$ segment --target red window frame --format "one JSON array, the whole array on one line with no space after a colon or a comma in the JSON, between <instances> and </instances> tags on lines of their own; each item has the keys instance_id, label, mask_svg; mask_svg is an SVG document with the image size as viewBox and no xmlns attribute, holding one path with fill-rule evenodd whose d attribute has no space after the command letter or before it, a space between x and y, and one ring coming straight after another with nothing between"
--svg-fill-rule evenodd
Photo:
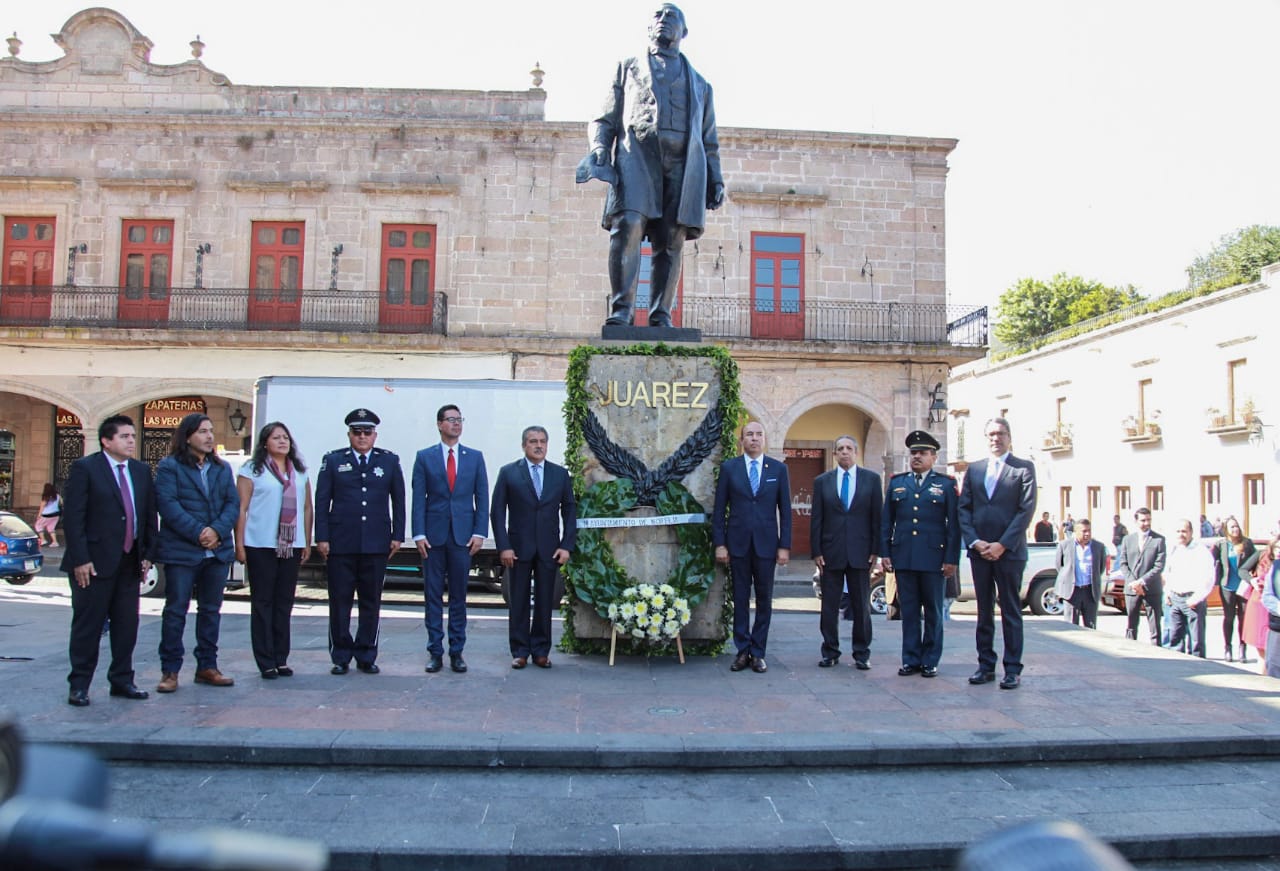
<instances>
[{"instance_id":1,"label":"red window frame","mask_svg":"<svg viewBox=\"0 0 1280 871\"><path fill-rule=\"evenodd\" d=\"M174 240L174 220L153 220L129 219L122 222L120 268L119 319L125 322L162 323L167 321L171 286Z\"/></svg>"},{"instance_id":2,"label":"red window frame","mask_svg":"<svg viewBox=\"0 0 1280 871\"><path fill-rule=\"evenodd\" d=\"M753 232L751 236L751 260L750 287L752 337L757 338L804 339L805 247L805 234Z\"/></svg>"},{"instance_id":3,"label":"red window frame","mask_svg":"<svg viewBox=\"0 0 1280 871\"><path fill-rule=\"evenodd\" d=\"M305 221L253 221L251 225L251 239L249 277L249 327L276 329L296 326L300 323L305 245Z\"/></svg>"},{"instance_id":4,"label":"red window frame","mask_svg":"<svg viewBox=\"0 0 1280 871\"><path fill-rule=\"evenodd\" d=\"M634 321L636 326L648 326L648 321L652 298L652 246L647 242L643 242L641 250L641 262L635 297ZM675 299L670 310L671 324L675 327L682 326L683 278L683 270L681 264L681 273L678 281Z\"/></svg>"},{"instance_id":5,"label":"red window frame","mask_svg":"<svg viewBox=\"0 0 1280 871\"><path fill-rule=\"evenodd\" d=\"M5 216L3 224L3 271L0 275L0 304L0 315L8 322L47 322L51 313L52 290L55 260L56 218L40 216Z\"/></svg>"},{"instance_id":6,"label":"red window frame","mask_svg":"<svg viewBox=\"0 0 1280 871\"><path fill-rule=\"evenodd\" d=\"M382 327L397 331L419 332L432 324L436 281L435 272L438 235L436 226L429 224L383 224L381 235L379 321Z\"/></svg>"}]
</instances>

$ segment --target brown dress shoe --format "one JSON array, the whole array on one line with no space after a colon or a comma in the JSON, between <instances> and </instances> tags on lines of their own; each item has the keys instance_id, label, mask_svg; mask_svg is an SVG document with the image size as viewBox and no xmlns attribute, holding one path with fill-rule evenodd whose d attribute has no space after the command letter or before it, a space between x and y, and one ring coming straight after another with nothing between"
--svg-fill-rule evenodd
<instances>
[{"instance_id":1,"label":"brown dress shoe","mask_svg":"<svg viewBox=\"0 0 1280 871\"><path fill-rule=\"evenodd\" d=\"M527 664L527 657L522 656L518 657L514 657L512 661L512 668L517 670L525 668Z\"/></svg>"},{"instance_id":2,"label":"brown dress shoe","mask_svg":"<svg viewBox=\"0 0 1280 871\"><path fill-rule=\"evenodd\" d=\"M536 656L532 658L535 666L546 669L551 668L552 664L548 656Z\"/></svg>"},{"instance_id":3,"label":"brown dress shoe","mask_svg":"<svg viewBox=\"0 0 1280 871\"><path fill-rule=\"evenodd\" d=\"M178 674L173 672L163 672L161 681L157 685L155 690L159 693L174 693L178 688Z\"/></svg>"},{"instance_id":4,"label":"brown dress shoe","mask_svg":"<svg viewBox=\"0 0 1280 871\"><path fill-rule=\"evenodd\" d=\"M194 677L194 682L216 686L232 686L234 683L234 679L221 673L217 668L208 668L196 671Z\"/></svg>"}]
</instances>

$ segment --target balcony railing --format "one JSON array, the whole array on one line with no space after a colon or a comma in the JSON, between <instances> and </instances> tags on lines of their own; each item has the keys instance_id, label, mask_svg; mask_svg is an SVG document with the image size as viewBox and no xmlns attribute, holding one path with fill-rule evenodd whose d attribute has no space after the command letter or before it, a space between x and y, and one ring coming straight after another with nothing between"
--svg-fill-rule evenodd
<instances>
[{"instance_id":1,"label":"balcony railing","mask_svg":"<svg viewBox=\"0 0 1280 871\"><path fill-rule=\"evenodd\" d=\"M785 302L779 311L763 311L749 299L696 297L690 296L683 301L682 325L699 329L708 338L748 338L869 343L922 343L981 348L988 344L988 316L986 307L963 307L932 304L806 300L793 304L789 311Z\"/></svg>"},{"instance_id":2,"label":"balcony railing","mask_svg":"<svg viewBox=\"0 0 1280 871\"><path fill-rule=\"evenodd\" d=\"M414 333L447 335L448 297L443 293L432 294L428 304L411 305L386 298L387 294L374 291L227 289L221 288L161 288L131 289L112 287L60 286L4 286L0 288L0 326L226 330L280 330L381 333Z\"/></svg>"}]
</instances>

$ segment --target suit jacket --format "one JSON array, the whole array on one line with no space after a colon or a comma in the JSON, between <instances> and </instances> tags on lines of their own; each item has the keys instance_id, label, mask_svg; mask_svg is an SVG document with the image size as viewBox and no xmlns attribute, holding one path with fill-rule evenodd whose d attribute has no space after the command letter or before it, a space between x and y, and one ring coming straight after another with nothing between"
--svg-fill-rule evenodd
<instances>
[{"instance_id":1,"label":"suit jacket","mask_svg":"<svg viewBox=\"0 0 1280 871\"><path fill-rule=\"evenodd\" d=\"M1141 531L1136 531L1126 536L1119 549L1119 561L1126 585L1126 593L1131 593L1127 586L1132 582L1141 581L1153 595L1158 595L1161 589L1167 552L1166 539L1161 535L1151 530L1145 549L1140 547Z\"/></svg>"},{"instance_id":2,"label":"suit jacket","mask_svg":"<svg viewBox=\"0 0 1280 871\"><path fill-rule=\"evenodd\" d=\"M63 492L63 510L61 518L64 530L65 549L60 569L70 573L78 566L92 562L96 572L104 576L114 574L122 559L126 520L125 510L112 459L100 451L73 462ZM155 562L157 547L157 520L156 495L149 466L135 459L128 459L127 470L134 497L136 534L135 549L141 559Z\"/></svg>"},{"instance_id":3,"label":"suit jacket","mask_svg":"<svg viewBox=\"0 0 1280 871\"><path fill-rule=\"evenodd\" d=\"M588 134L593 149L602 148L611 156L619 181L611 186L604 212L603 227L610 229L613 216L624 210L634 210L651 219L662 217L663 177L661 155L658 149L658 103L653 91L648 51L619 63L600 116L589 124ZM676 222L688 229L686 239L698 239L704 230L707 201L715 185L723 183L711 87L680 54L688 82L689 133Z\"/></svg>"},{"instance_id":4,"label":"suit jacket","mask_svg":"<svg viewBox=\"0 0 1280 871\"><path fill-rule=\"evenodd\" d=\"M838 467L821 474L815 479L810 524L810 541L814 556L822 556L827 570L868 569L870 558L880 553L880 540L883 493L880 475L859 466L854 469L854 493L850 508L846 510L840 498L840 478L845 471Z\"/></svg>"},{"instance_id":5,"label":"suit jacket","mask_svg":"<svg viewBox=\"0 0 1280 871\"><path fill-rule=\"evenodd\" d=\"M405 486L400 459L395 453L376 447L369 452L369 470L361 472L356 452L350 446L325 453L316 477L315 494L315 541L328 543L333 554L388 554L391 541L402 541L405 529Z\"/></svg>"},{"instance_id":6,"label":"suit jacket","mask_svg":"<svg viewBox=\"0 0 1280 871\"><path fill-rule=\"evenodd\" d=\"M913 473L901 473L892 477L885 495L881 529L880 555L889 557L895 571L915 571L940 573L944 564L958 565L961 549L961 537L958 516L958 500L957 483L954 477L931 470L917 487Z\"/></svg>"},{"instance_id":7,"label":"suit jacket","mask_svg":"<svg viewBox=\"0 0 1280 871\"><path fill-rule=\"evenodd\" d=\"M1076 581L1076 542L1074 538L1067 538L1057 544L1055 559L1056 574L1055 593L1062 599L1069 599L1074 592ZM1091 564L1091 587L1092 597L1095 602L1101 602L1103 577L1107 557L1105 545L1096 540L1090 540Z\"/></svg>"},{"instance_id":8,"label":"suit jacket","mask_svg":"<svg viewBox=\"0 0 1280 871\"><path fill-rule=\"evenodd\" d=\"M713 546L727 546L731 556L739 558L749 556L753 549L757 557L772 558L778 549L790 549L792 528L789 478L785 464L774 458L762 455L758 493L752 495L745 456L735 457L722 463L717 485L712 520Z\"/></svg>"},{"instance_id":9,"label":"suit jacket","mask_svg":"<svg viewBox=\"0 0 1280 871\"><path fill-rule=\"evenodd\" d=\"M1031 462L1008 454L992 496L987 495L985 478L990 458L978 461L968 467L958 505L958 516L964 542L970 547L974 541L998 542L1006 549L1002 559L1025 562L1028 558L1026 533L1036 507L1037 491L1035 467Z\"/></svg>"},{"instance_id":10,"label":"suit jacket","mask_svg":"<svg viewBox=\"0 0 1280 871\"><path fill-rule=\"evenodd\" d=\"M413 474L412 534L415 539L422 535L432 547L444 545L449 540L451 528L454 543L465 547L474 535L485 539L488 533L489 495L485 463L481 452L459 444L455 445L456 477L453 491L449 491L444 456L439 443L417 452Z\"/></svg>"},{"instance_id":11,"label":"suit jacket","mask_svg":"<svg viewBox=\"0 0 1280 871\"><path fill-rule=\"evenodd\" d=\"M196 565L206 558L205 548L198 543L198 537L203 528L210 527L218 534L221 543L213 553L218 560L229 563L234 559L233 530L239 514L239 497L230 467L225 463L207 459L207 493L204 487L199 469L181 462L172 456L167 456L158 464L155 480L158 513L161 520L158 549L158 561L165 564Z\"/></svg>"},{"instance_id":12,"label":"suit jacket","mask_svg":"<svg viewBox=\"0 0 1280 871\"><path fill-rule=\"evenodd\" d=\"M519 561L551 560L557 548L572 551L576 542L576 506L571 481L565 467L543 461L543 482L541 498L536 494L527 460L522 458L501 468L492 495L490 515L497 551L513 550Z\"/></svg>"}]
</instances>

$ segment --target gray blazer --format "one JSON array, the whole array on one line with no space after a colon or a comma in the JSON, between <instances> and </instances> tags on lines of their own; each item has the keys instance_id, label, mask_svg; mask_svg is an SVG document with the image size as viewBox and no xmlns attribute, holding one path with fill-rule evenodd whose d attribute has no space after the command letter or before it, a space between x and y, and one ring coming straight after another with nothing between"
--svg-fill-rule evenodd
<instances>
[{"instance_id":1,"label":"gray blazer","mask_svg":"<svg viewBox=\"0 0 1280 871\"><path fill-rule=\"evenodd\" d=\"M1126 585L1126 595L1133 595L1129 585L1135 582L1141 582L1152 596L1159 596L1164 588L1162 575L1166 559L1166 539L1161 535L1151 530L1146 548L1140 547L1141 531L1135 531L1126 536L1119 549L1119 561Z\"/></svg>"},{"instance_id":2,"label":"gray blazer","mask_svg":"<svg viewBox=\"0 0 1280 871\"><path fill-rule=\"evenodd\" d=\"M1057 573L1055 592L1060 599L1068 599L1074 593L1076 578L1076 566L1075 557L1076 541L1071 537L1058 543L1055 558ZM1095 602L1101 601L1103 572L1106 564L1107 555L1105 546L1097 540L1090 540L1090 548L1092 557L1091 586L1092 596Z\"/></svg>"}]
</instances>

